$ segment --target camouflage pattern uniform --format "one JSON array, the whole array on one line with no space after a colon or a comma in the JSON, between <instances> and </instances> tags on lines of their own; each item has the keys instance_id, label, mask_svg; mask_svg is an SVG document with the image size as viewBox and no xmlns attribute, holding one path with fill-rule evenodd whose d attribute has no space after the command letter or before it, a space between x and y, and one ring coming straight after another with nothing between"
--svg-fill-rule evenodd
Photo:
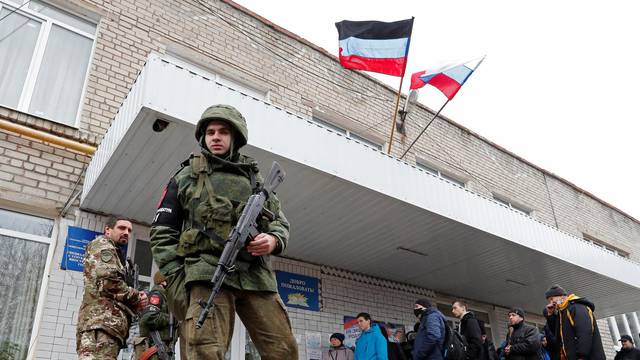
<instances>
[{"instance_id":1,"label":"camouflage pattern uniform","mask_svg":"<svg viewBox=\"0 0 640 360\"><path fill-rule=\"evenodd\" d=\"M217 105L206 109L196 127L196 135L202 152L183 163L183 167L169 182L161 200L151 230L151 245L154 258L168 282L167 292L170 310L179 317L185 319L184 331L189 359L223 359L230 344L236 311L242 320L263 359L298 359L297 348L286 310L278 295L275 276L268 262L252 256L245 249L240 253L237 263L238 270L228 276L202 329L196 330L195 325L201 309L198 300L207 300L211 289L209 283L213 275L226 238L237 221L248 198L262 183L255 161L239 153L238 149L246 144L248 135L245 119L235 108L224 105ZM207 149L204 133L209 122L214 119L226 121L232 128L233 140L229 155L224 159L213 154ZM280 208L280 203L276 196L271 196L265 205L276 217L273 221L261 220L260 231L273 235L278 240L273 254L279 254L285 249L289 236L289 224Z\"/></svg>"},{"instance_id":2,"label":"camouflage pattern uniform","mask_svg":"<svg viewBox=\"0 0 640 360\"><path fill-rule=\"evenodd\" d=\"M115 359L124 345L129 334L129 326L131 318L139 301L137 290L127 285L125 281L125 269L119 255L119 249L115 241L106 236L101 235L88 244L83 262L84 266L84 292L83 299L78 316L77 335L76 342L79 359Z\"/></svg>"},{"instance_id":3,"label":"camouflage pattern uniform","mask_svg":"<svg viewBox=\"0 0 640 360\"><path fill-rule=\"evenodd\" d=\"M140 336L134 340L134 347L137 360L141 354L154 344L149 332L153 331L158 331L167 349L169 349L170 342L172 338L169 329L170 317L166 297L166 291L162 286L156 285L152 289L148 294L148 304L143 311L139 321ZM159 359L157 355L154 355L148 359Z\"/></svg>"}]
</instances>

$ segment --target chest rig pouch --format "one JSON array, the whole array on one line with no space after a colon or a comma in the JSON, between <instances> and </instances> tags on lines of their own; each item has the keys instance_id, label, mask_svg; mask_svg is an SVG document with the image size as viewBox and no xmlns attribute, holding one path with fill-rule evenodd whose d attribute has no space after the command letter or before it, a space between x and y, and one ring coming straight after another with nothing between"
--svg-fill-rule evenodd
<instances>
[{"instance_id":1,"label":"chest rig pouch","mask_svg":"<svg viewBox=\"0 0 640 360\"><path fill-rule=\"evenodd\" d=\"M239 219L247 199L250 195L258 190L255 165L247 166L249 184L242 183L242 179L248 176L237 173L221 172L214 174L221 187L228 183L230 188L227 194L216 193L210 177L213 173L210 168L207 159L200 155L195 155L191 161L191 177L196 184L195 188L188 191L186 209L188 213L180 240L179 255L187 257L197 255L216 266L218 256L223 250L226 238ZM241 271L246 271L251 263L259 259L250 255L244 248L238 255L237 267Z\"/></svg>"}]
</instances>

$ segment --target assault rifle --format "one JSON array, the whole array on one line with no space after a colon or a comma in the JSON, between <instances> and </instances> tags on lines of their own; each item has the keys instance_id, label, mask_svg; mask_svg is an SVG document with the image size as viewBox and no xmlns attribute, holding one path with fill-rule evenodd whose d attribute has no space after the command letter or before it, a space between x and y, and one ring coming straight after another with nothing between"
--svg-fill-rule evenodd
<instances>
[{"instance_id":1,"label":"assault rifle","mask_svg":"<svg viewBox=\"0 0 640 360\"><path fill-rule=\"evenodd\" d=\"M158 330L149 330L149 336L154 344L141 355L141 359L147 359L156 354L160 360L169 360L173 359L173 346L171 349L167 347L165 343L162 341L161 336ZM138 264L133 263L130 258L127 258L126 263L125 278L128 285L140 291L145 291L140 287L139 276L139 269ZM132 317L132 321L131 328L137 324L139 328L140 314L134 313ZM171 330L172 339L175 336L172 328ZM173 327L173 323L170 323L171 327ZM133 351L131 356L134 356Z\"/></svg>"},{"instance_id":2,"label":"assault rifle","mask_svg":"<svg viewBox=\"0 0 640 360\"><path fill-rule=\"evenodd\" d=\"M231 231L226 242L214 274L211 281L213 288L207 302L199 301L202 308L200 315L196 324L196 328L199 329L203 326L208 314L214 305L213 303L220 290L226 276L236 270L236 259L239 253L253 238L259 234L258 225L258 221L260 217L264 217L271 221L275 220L276 215L264 208L265 202L273 192L284 180L285 173L277 162L273 162L271 170L265 181L264 185L260 191L250 196L236 225Z\"/></svg>"},{"instance_id":3,"label":"assault rifle","mask_svg":"<svg viewBox=\"0 0 640 360\"><path fill-rule=\"evenodd\" d=\"M158 330L153 330L148 332L153 342L153 346L149 348L150 349L146 351L152 350L149 355L157 354L161 360L168 360L173 359L172 355L173 351L169 350L168 348L162 340L160 334ZM152 349L156 349L154 353Z\"/></svg>"}]
</instances>

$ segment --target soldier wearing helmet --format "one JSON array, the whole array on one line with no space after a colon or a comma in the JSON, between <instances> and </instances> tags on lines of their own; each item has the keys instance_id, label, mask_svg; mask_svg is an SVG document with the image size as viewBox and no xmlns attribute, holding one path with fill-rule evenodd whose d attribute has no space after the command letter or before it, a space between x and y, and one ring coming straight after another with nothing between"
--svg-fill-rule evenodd
<instances>
[{"instance_id":1,"label":"soldier wearing helmet","mask_svg":"<svg viewBox=\"0 0 640 360\"><path fill-rule=\"evenodd\" d=\"M262 359L297 359L297 347L286 310L278 295L275 276L267 260L269 255L279 255L286 247L289 236L289 224L281 210L279 200L272 195L265 206L276 215L274 221L262 220L260 232L239 255L235 271L228 276L203 327L196 330L195 325L201 309L199 301L207 299L211 291L210 282L226 239L241 214L243 205L252 193L261 187L262 179L254 160L238 152L248 141L248 131L245 119L239 111L229 105L214 105L205 110L196 126L195 136L201 148L201 153L190 157L170 180L161 198L151 229L151 244L153 256L167 282L167 298L171 311L180 319L184 319L184 327L181 332L187 343L187 358L192 359L223 359L228 349L233 331L235 312L241 318L260 354Z\"/></svg>"}]
</instances>

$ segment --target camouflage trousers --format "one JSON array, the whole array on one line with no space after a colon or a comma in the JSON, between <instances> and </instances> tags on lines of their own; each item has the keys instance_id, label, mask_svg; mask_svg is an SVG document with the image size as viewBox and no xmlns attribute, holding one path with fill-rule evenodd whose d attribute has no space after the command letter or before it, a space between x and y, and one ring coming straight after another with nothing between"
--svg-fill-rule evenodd
<instances>
[{"instance_id":1,"label":"camouflage trousers","mask_svg":"<svg viewBox=\"0 0 640 360\"><path fill-rule=\"evenodd\" d=\"M90 330L88 331L84 331L77 334L76 345L79 360L107 360L116 359L120 351L120 343L118 339L101 330Z\"/></svg>"},{"instance_id":2,"label":"camouflage trousers","mask_svg":"<svg viewBox=\"0 0 640 360\"><path fill-rule=\"evenodd\" d=\"M195 324L199 316L201 308L198 301L202 299L206 300L210 294L211 288L207 286L194 285L189 291L190 301L184 326L184 332L189 359L218 360L223 360L229 347L234 327L235 313L237 312L260 354L262 360L298 360L298 351L296 341L293 335L288 315L284 306L277 293L258 291L245 291L226 288L222 289L215 300L215 307L209 315L201 329L196 329Z\"/></svg>"}]
</instances>

